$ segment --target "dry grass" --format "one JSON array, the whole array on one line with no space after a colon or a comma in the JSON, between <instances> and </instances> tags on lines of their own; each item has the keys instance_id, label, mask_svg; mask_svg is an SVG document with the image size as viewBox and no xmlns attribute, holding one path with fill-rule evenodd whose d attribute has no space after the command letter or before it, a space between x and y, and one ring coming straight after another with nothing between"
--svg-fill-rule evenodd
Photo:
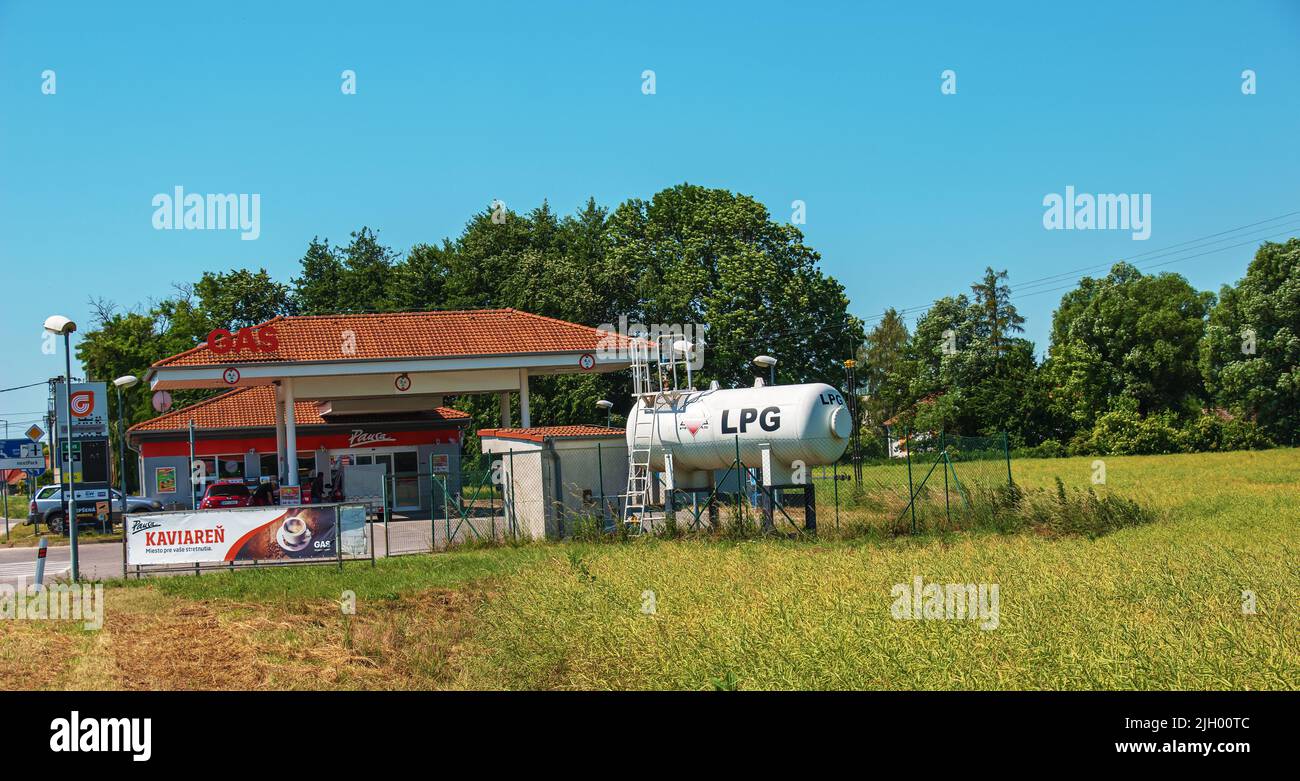
<instances>
[{"instance_id":1,"label":"dry grass","mask_svg":"<svg viewBox=\"0 0 1300 781\"><path fill-rule=\"evenodd\" d=\"M0 622L0 690L29 689L57 689L74 684L78 677L73 674L78 660L92 648L95 640L92 634L82 630L78 624L5 620Z\"/></svg>"},{"instance_id":2,"label":"dry grass","mask_svg":"<svg viewBox=\"0 0 1300 781\"><path fill-rule=\"evenodd\" d=\"M88 632L75 623L10 621L0 623L0 689L244 690L265 689L431 689L455 686L461 651L479 591L433 589L359 606L356 615L343 615L339 605L325 599L275 604L215 600L191 601L147 587L108 590L104 628Z\"/></svg>"}]
</instances>

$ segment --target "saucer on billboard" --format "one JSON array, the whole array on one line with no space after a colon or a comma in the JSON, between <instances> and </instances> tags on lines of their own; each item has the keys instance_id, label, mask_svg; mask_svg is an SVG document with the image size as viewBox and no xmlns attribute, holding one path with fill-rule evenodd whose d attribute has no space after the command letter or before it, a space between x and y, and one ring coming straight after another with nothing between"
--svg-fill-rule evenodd
<instances>
[{"instance_id":1,"label":"saucer on billboard","mask_svg":"<svg viewBox=\"0 0 1300 781\"><path fill-rule=\"evenodd\" d=\"M305 519L299 516L294 516L286 519L278 531L276 537L277 542L285 551L294 552L303 550L311 542L312 534L311 530Z\"/></svg>"}]
</instances>

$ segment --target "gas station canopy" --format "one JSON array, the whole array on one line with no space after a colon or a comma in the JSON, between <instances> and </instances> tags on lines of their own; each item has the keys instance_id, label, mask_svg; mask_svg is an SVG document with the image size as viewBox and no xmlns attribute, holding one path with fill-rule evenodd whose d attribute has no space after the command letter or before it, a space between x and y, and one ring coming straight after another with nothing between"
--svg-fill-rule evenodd
<instances>
[{"instance_id":1,"label":"gas station canopy","mask_svg":"<svg viewBox=\"0 0 1300 781\"><path fill-rule=\"evenodd\" d=\"M296 404L312 400L322 416L403 415L440 408L446 395L495 393L500 396L501 426L512 426L510 393L518 393L521 426L531 427L528 384L530 376L617 371L630 367L630 340L625 335L512 309L277 317L262 324L234 331L214 330L205 343L153 364L147 378L152 391L201 388L243 388L272 385L278 444L291 486L296 481Z\"/></svg>"}]
</instances>

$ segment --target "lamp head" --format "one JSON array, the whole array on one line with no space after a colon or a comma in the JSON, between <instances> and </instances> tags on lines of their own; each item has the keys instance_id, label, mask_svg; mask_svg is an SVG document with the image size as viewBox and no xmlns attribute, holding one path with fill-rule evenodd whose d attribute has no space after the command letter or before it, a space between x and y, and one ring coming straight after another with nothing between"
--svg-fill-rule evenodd
<instances>
[{"instance_id":1,"label":"lamp head","mask_svg":"<svg viewBox=\"0 0 1300 781\"><path fill-rule=\"evenodd\" d=\"M76 324L68 318L61 315L52 315L45 320L44 325L45 330L55 334L66 335L76 331Z\"/></svg>"},{"instance_id":2,"label":"lamp head","mask_svg":"<svg viewBox=\"0 0 1300 781\"><path fill-rule=\"evenodd\" d=\"M114 380L113 383L116 387L123 389L129 388L137 384L139 380L135 375L124 375Z\"/></svg>"}]
</instances>

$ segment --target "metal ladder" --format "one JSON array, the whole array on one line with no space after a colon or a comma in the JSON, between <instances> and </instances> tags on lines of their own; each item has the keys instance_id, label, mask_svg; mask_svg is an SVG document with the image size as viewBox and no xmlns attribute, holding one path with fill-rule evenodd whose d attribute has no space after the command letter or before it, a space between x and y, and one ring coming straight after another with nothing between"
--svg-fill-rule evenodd
<instances>
[{"instance_id":1,"label":"metal ladder","mask_svg":"<svg viewBox=\"0 0 1300 781\"><path fill-rule=\"evenodd\" d=\"M632 344L632 359L633 397L638 413L629 452L629 464L626 492L622 495L623 503L622 523L629 533L638 534L650 531L654 517L648 512L652 473L650 466L650 458L656 432L658 411L667 406L671 406L681 394L678 384L679 377L688 380L690 356L684 353L680 361L671 343L665 350L664 340L674 338L671 334L658 337L654 342L639 340ZM678 371L679 363L684 371L684 377Z\"/></svg>"}]
</instances>

